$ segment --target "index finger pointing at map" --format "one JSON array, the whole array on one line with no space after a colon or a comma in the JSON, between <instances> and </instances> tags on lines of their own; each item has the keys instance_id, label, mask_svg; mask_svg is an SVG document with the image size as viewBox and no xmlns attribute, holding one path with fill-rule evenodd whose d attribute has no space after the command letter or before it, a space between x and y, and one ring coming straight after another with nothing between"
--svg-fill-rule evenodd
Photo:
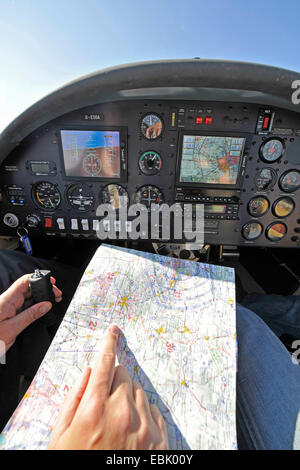
<instances>
[{"instance_id":1,"label":"index finger pointing at map","mask_svg":"<svg viewBox=\"0 0 300 470\"><path fill-rule=\"evenodd\" d=\"M117 325L111 325L108 330L104 339L101 354L97 359L95 364L92 370L91 377L88 386L89 391L93 394L93 393L97 392L98 396L104 399L108 397L110 393L111 388L114 375L116 351L119 335L119 329Z\"/></svg>"}]
</instances>

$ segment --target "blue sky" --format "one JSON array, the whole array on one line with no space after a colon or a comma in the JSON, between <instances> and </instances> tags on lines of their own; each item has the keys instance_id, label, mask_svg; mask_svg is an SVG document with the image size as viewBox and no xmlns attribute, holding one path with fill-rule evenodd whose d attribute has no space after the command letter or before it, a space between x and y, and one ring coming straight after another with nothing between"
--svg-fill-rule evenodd
<instances>
[{"instance_id":1,"label":"blue sky","mask_svg":"<svg viewBox=\"0 0 300 470\"><path fill-rule=\"evenodd\" d=\"M204 58L242 60L273 65L300 71L299 34L300 0L294 0L206 0L122 0L0 0L0 131L21 112L43 96L69 81L102 68L130 62L155 59L190 58L197 56Z\"/></svg>"}]
</instances>

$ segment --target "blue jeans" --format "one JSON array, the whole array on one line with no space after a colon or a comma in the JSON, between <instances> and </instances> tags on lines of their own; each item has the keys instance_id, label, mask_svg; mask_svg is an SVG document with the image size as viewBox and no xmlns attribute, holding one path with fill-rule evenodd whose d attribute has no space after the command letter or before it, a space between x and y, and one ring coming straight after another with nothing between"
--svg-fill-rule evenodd
<instances>
[{"instance_id":1,"label":"blue jeans","mask_svg":"<svg viewBox=\"0 0 300 470\"><path fill-rule=\"evenodd\" d=\"M237 378L237 419L238 445L239 449L292 449L297 416L300 409L300 364L293 364L291 355L278 338L281 334L289 333L300 339L300 296L285 297L276 295L267 295L251 294L244 298L241 305L237 306L238 369Z\"/></svg>"}]
</instances>

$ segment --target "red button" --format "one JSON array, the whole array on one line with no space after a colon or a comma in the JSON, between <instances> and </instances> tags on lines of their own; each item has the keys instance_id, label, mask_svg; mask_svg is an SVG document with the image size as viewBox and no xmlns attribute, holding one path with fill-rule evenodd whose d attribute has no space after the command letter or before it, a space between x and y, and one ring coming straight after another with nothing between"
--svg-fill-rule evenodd
<instances>
[{"instance_id":1,"label":"red button","mask_svg":"<svg viewBox=\"0 0 300 470\"><path fill-rule=\"evenodd\" d=\"M44 222L45 229L46 228L52 228L52 218L50 217L45 217Z\"/></svg>"},{"instance_id":2,"label":"red button","mask_svg":"<svg viewBox=\"0 0 300 470\"><path fill-rule=\"evenodd\" d=\"M205 124L210 125L212 124L212 117L206 117L205 120Z\"/></svg>"},{"instance_id":3,"label":"red button","mask_svg":"<svg viewBox=\"0 0 300 470\"><path fill-rule=\"evenodd\" d=\"M264 129L268 129L269 125L270 119L269 117L265 117L264 119L262 128Z\"/></svg>"},{"instance_id":4,"label":"red button","mask_svg":"<svg viewBox=\"0 0 300 470\"><path fill-rule=\"evenodd\" d=\"M203 122L203 118L198 116L196 118L196 124L202 124Z\"/></svg>"}]
</instances>

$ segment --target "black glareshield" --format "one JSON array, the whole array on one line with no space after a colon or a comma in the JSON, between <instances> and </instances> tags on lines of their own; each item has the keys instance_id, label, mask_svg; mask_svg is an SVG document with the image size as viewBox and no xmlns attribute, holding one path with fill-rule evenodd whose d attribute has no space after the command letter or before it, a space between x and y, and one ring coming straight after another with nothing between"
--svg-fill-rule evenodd
<instances>
[{"instance_id":1,"label":"black glareshield","mask_svg":"<svg viewBox=\"0 0 300 470\"><path fill-rule=\"evenodd\" d=\"M51 271L47 270L41 270L37 269L30 277L30 286L32 295L32 299L36 302L48 301L53 302L55 298L53 291L53 289L50 278L51 276Z\"/></svg>"}]
</instances>

